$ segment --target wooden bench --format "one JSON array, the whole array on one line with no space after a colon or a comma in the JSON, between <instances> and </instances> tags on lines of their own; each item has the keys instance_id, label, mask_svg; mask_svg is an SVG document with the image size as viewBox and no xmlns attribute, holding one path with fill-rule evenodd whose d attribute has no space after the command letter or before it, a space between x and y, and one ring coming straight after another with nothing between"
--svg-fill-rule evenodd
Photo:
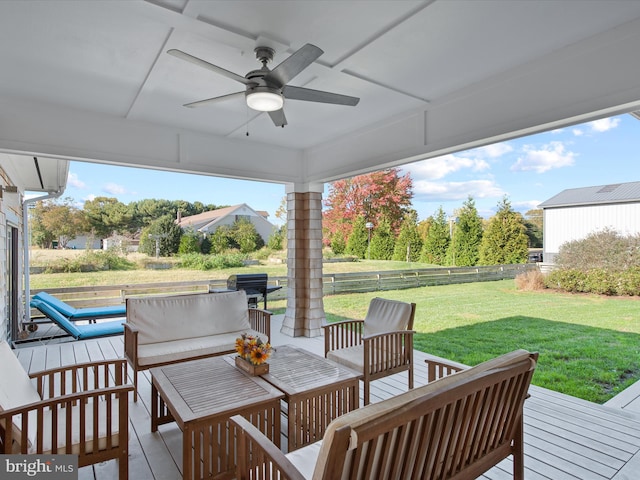
<instances>
[{"instance_id":1,"label":"wooden bench","mask_svg":"<svg viewBox=\"0 0 640 480\"><path fill-rule=\"evenodd\" d=\"M537 354L518 350L443 378L427 385L343 415L329 425L322 440L285 455L244 418L237 415L230 419L239 431L237 479L338 479L342 478L363 479L474 479L508 456L513 455L513 477L518 480L524 480L523 427L523 406L537 361Z\"/></svg>"}]
</instances>

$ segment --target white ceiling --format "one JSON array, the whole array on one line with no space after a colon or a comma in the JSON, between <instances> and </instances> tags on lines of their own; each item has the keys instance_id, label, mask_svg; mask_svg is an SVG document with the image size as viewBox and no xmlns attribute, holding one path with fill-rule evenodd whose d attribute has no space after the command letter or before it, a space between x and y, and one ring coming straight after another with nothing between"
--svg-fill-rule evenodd
<instances>
[{"instance_id":1,"label":"white ceiling","mask_svg":"<svg viewBox=\"0 0 640 480\"><path fill-rule=\"evenodd\" d=\"M302 189L322 182L564 125L639 109L640 105L640 1L592 0L521 1L459 0L409 1L214 1L186 0L122 1L2 0L0 12L0 151L55 158L86 160L269 181L293 183ZM184 103L244 90L241 84L166 54L167 49L177 48L239 74L260 68L252 49L263 44L276 49L274 66L308 42L322 48L325 53L290 84L361 97L358 107L349 107L288 100L284 106L289 125L277 129L267 115L248 110L241 98L196 109L183 108Z\"/></svg>"}]
</instances>

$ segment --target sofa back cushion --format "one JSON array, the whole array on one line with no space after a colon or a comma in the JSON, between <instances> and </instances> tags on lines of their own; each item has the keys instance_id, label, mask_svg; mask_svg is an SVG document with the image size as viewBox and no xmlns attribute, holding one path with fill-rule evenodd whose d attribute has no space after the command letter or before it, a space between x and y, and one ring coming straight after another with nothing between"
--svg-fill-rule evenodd
<instances>
[{"instance_id":1,"label":"sofa back cushion","mask_svg":"<svg viewBox=\"0 0 640 480\"><path fill-rule=\"evenodd\" d=\"M246 294L243 290L231 292L185 295L161 297L129 298L126 304L127 322L139 330L138 337L138 342L143 345L232 332L250 330L250 324Z\"/></svg>"},{"instance_id":2,"label":"sofa back cushion","mask_svg":"<svg viewBox=\"0 0 640 480\"><path fill-rule=\"evenodd\" d=\"M375 297L371 301L364 322L364 335L366 336L395 331L406 330L410 321L412 312L412 305L409 303Z\"/></svg>"}]
</instances>

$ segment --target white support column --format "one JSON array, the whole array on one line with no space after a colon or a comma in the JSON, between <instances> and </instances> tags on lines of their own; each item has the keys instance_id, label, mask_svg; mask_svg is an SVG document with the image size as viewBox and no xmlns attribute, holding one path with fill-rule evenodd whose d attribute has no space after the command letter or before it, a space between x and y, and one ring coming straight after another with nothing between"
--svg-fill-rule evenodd
<instances>
[{"instance_id":1,"label":"white support column","mask_svg":"<svg viewBox=\"0 0 640 480\"><path fill-rule=\"evenodd\" d=\"M310 191L301 192L295 191L287 192L287 208L288 212L287 229L288 248L287 259L288 280L287 307L281 332L285 335L314 337L322 335L321 327L325 321L325 315L323 303L322 258L322 185Z\"/></svg>"}]
</instances>

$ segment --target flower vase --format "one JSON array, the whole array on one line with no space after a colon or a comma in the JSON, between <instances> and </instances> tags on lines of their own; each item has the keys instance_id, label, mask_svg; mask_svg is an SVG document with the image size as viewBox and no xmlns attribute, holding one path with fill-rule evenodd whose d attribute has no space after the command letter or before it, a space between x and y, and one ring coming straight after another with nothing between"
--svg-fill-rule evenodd
<instances>
[{"instance_id":1,"label":"flower vase","mask_svg":"<svg viewBox=\"0 0 640 480\"><path fill-rule=\"evenodd\" d=\"M241 370L251 376L255 376L264 375L269 372L269 364L265 362L265 363L258 365L254 365L249 361L239 356L235 356L235 362L236 366Z\"/></svg>"}]
</instances>

